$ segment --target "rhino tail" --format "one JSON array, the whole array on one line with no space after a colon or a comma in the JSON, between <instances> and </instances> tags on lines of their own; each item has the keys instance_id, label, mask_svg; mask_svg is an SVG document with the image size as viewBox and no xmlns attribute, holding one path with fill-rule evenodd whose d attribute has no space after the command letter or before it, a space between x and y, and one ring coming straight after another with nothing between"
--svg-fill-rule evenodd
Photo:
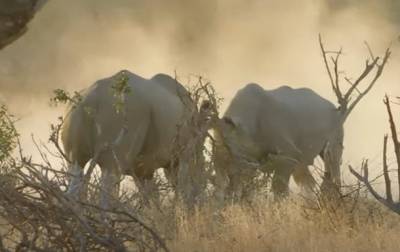
<instances>
[{"instance_id":1,"label":"rhino tail","mask_svg":"<svg viewBox=\"0 0 400 252\"><path fill-rule=\"evenodd\" d=\"M307 167L299 167L295 169L293 173L293 178L297 185L298 185L302 188L306 189L307 190L313 191L314 187L315 189L316 182L314 178L311 173L310 169Z\"/></svg>"}]
</instances>

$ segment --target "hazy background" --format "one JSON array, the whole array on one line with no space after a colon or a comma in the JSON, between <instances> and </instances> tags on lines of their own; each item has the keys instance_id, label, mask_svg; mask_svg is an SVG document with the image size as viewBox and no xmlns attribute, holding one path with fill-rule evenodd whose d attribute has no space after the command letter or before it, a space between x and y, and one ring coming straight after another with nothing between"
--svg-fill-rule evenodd
<instances>
[{"instance_id":1,"label":"hazy background","mask_svg":"<svg viewBox=\"0 0 400 252\"><path fill-rule=\"evenodd\" d=\"M224 108L239 88L250 82L256 82L269 89L285 84L295 87L310 87L331 101L337 102L330 88L318 45L318 33L322 33L327 48L336 49L343 45L345 57L341 67L350 76L356 77L363 69L368 52L362 41L368 41L376 54L382 54L387 46L391 44L393 55L382 77L372 91L359 105L347 122L344 162L357 165L363 157L371 158L371 166L376 165L380 170L383 133L388 132L386 114L381 100L386 92L394 97L400 94L400 43L398 38L400 34L400 0L263 0L145 0L121 0L117 1L101 0L51 0L34 19L27 34L10 46L0 52L0 101L7 103L9 107L20 119L18 126L23 136L25 150L29 152L34 150L29 140L31 132L46 142L50 122L54 122L63 110L49 107L48 100L52 90L58 88L77 90L88 86L98 79L108 76L122 69L128 69L142 76L149 77L159 72L171 74L176 70L183 83L192 74L200 74L211 80L224 100Z\"/></svg>"}]
</instances>

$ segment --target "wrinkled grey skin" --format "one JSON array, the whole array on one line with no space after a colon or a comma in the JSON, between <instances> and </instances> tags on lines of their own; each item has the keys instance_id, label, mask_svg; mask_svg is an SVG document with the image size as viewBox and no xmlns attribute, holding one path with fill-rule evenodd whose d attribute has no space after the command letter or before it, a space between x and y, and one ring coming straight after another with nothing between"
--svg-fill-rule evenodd
<instances>
[{"instance_id":1,"label":"wrinkled grey skin","mask_svg":"<svg viewBox=\"0 0 400 252\"><path fill-rule=\"evenodd\" d=\"M164 74L158 74L150 79L146 79L125 70L126 75L129 79L128 83L130 90L126 95L124 106L126 110L126 124L122 113L117 114L115 107L116 98L114 97L112 87L119 73L112 77L99 80L82 93L83 100L67 114L62 131L62 141L65 151L71 164L70 169L71 178L68 193L74 195L81 195L83 186L83 169L86 163L102 150L97 163L101 167L102 175L101 181L104 192L101 196L101 204L107 206L109 201L108 196L117 196L119 180L122 174L131 175L139 179L139 183L146 184L146 181L151 181L155 170L161 167L166 168L167 175L173 180L176 176L176 169L170 166L171 158L171 144L177 133L177 126L183 120L186 106L191 106L186 89L174 79ZM128 130L115 147L115 157L110 148L104 150L105 145L115 142L125 124Z\"/></svg>"},{"instance_id":2,"label":"wrinkled grey skin","mask_svg":"<svg viewBox=\"0 0 400 252\"><path fill-rule=\"evenodd\" d=\"M215 136L217 140L216 163L217 178L221 193L232 192L240 196L243 184L255 175L255 167L247 164L253 163L264 164L258 168L264 171L274 172L272 184L272 190L275 195L286 195L288 191L288 185L291 174L297 183L309 188L313 186L314 181L307 167L313 164L315 158L320 154L326 165L326 178L335 184L340 186L340 168L343 145L343 129L340 114L334 105L311 90L306 88L294 89L284 86L274 90L265 90L257 84L248 84L235 95L223 117L217 124L215 128ZM238 160L246 160L246 162L239 162Z\"/></svg>"},{"instance_id":3,"label":"wrinkled grey skin","mask_svg":"<svg viewBox=\"0 0 400 252\"><path fill-rule=\"evenodd\" d=\"M0 0L0 49L1 49L15 41L25 33L27 29L27 25L29 21L33 18L35 14L48 0Z\"/></svg>"}]
</instances>

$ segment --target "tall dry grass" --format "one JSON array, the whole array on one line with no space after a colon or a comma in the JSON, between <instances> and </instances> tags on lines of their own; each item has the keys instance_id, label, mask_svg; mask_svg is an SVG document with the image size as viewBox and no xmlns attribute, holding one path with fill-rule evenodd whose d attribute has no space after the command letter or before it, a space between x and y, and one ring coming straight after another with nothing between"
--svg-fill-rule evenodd
<instances>
[{"instance_id":1,"label":"tall dry grass","mask_svg":"<svg viewBox=\"0 0 400 252\"><path fill-rule=\"evenodd\" d=\"M372 200L364 198L356 203L351 199L344 203L326 208L317 208L305 203L301 200L288 200L278 204L262 199L250 205L246 204L233 204L220 209L210 205L201 209L197 209L192 213L178 210L172 215L159 214L153 214L154 224L160 233L164 235L171 251L358 251L362 252L373 251L399 251L400 245L400 240L398 236L400 229L398 216L388 211Z\"/></svg>"}]
</instances>

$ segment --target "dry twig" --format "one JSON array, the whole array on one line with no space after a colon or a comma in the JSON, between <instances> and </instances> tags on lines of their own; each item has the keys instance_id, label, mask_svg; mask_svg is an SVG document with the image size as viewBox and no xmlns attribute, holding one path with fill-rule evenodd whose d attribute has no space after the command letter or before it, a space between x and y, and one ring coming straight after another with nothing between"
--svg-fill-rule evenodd
<instances>
[{"instance_id":1,"label":"dry twig","mask_svg":"<svg viewBox=\"0 0 400 252\"><path fill-rule=\"evenodd\" d=\"M349 166L350 172L360 181L365 184L368 190L374 197L376 199L395 213L400 214L400 197L398 202L394 202L392 194L391 185L387 162L387 141L388 137L386 134L384 137L383 164L383 174L385 182L386 198L380 196L378 192L374 189L369 180L368 173L368 162L366 161L362 163L362 170L364 174L357 173L351 166ZM398 170L397 171L399 179L400 177L400 144L398 140L397 132L388 96L385 96L384 103L387 109L392 138L392 143L393 143L396 156ZM398 180L398 185L400 190L400 180Z\"/></svg>"}]
</instances>

